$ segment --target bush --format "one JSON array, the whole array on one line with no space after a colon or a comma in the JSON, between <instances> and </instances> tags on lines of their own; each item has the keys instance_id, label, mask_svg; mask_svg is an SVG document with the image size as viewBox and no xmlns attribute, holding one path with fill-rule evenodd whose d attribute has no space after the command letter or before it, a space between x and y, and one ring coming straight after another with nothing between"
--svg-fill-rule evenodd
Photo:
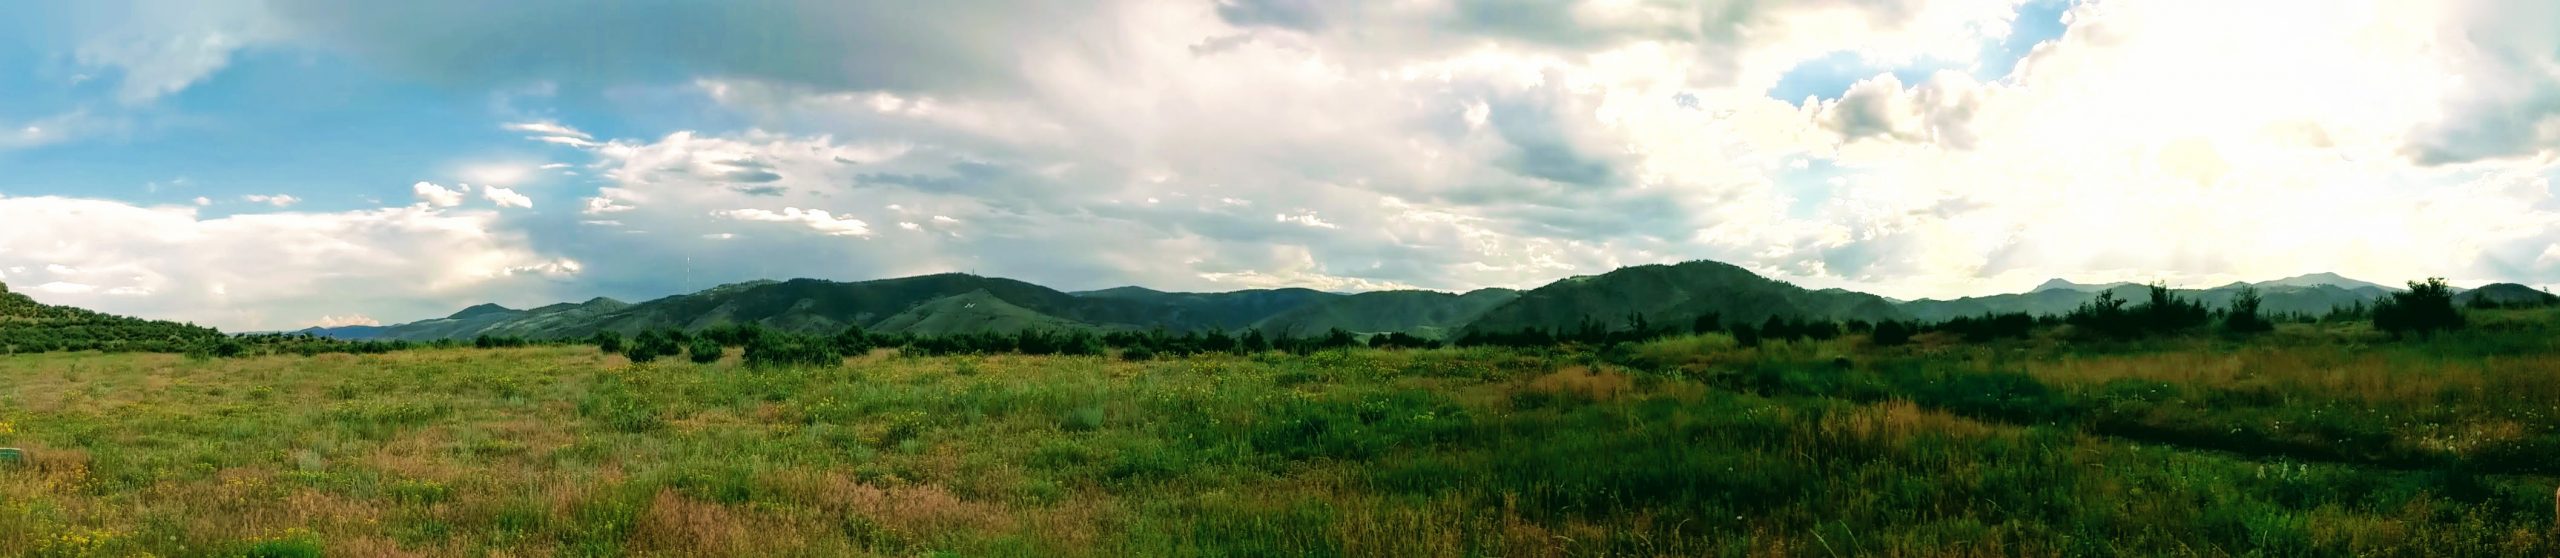
<instances>
[{"instance_id":1,"label":"bush","mask_svg":"<svg viewBox=\"0 0 2560 558\"><path fill-rule=\"evenodd\" d=\"M607 354L622 353L625 349L625 339L619 332L611 331L601 331L591 336L591 342L599 347L600 351Z\"/></svg>"},{"instance_id":2,"label":"bush","mask_svg":"<svg viewBox=\"0 0 2560 558\"><path fill-rule=\"evenodd\" d=\"M2254 287L2242 286L2235 294L2226 311L2223 320L2225 330L2234 333L2258 333L2272 330L2275 325L2260 314L2262 299Z\"/></svg>"},{"instance_id":3,"label":"bush","mask_svg":"<svg viewBox=\"0 0 2560 558\"><path fill-rule=\"evenodd\" d=\"M1144 346L1131 346L1120 351L1120 359L1127 361L1146 361L1153 360L1156 355L1154 351Z\"/></svg>"},{"instance_id":4,"label":"bush","mask_svg":"<svg viewBox=\"0 0 2560 558\"><path fill-rule=\"evenodd\" d=\"M699 337L694 340L688 350L690 361L697 363L706 364L718 361L723 355L724 349L721 344L708 337Z\"/></svg>"},{"instance_id":5,"label":"bush","mask_svg":"<svg viewBox=\"0 0 2560 558\"><path fill-rule=\"evenodd\" d=\"M1913 333L1912 329L1902 322L1894 320L1887 320L1876 324L1872 330L1871 339L1874 344L1880 346L1897 346L1906 344L1911 340Z\"/></svg>"},{"instance_id":6,"label":"bush","mask_svg":"<svg viewBox=\"0 0 2560 558\"><path fill-rule=\"evenodd\" d=\"M634 363L647 363L661 357L670 357L682 354L682 348L675 336L675 332L666 332L651 330L637 335L624 351L624 356Z\"/></svg>"},{"instance_id":7,"label":"bush","mask_svg":"<svg viewBox=\"0 0 2560 558\"><path fill-rule=\"evenodd\" d=\"M2408 282L2409 290L2392 294L2390 297L2377 301L2372 310L2372 320L2375 328L2389 334L2395 339L2411 333L2427 336L2439 331L2459 330L2466 326L2466 321L2454 304L2451 289L2441 278L2430 278L2423 282L2414 281Z\"/></svg>"},{"instance_id":8,"label":"bush","mask_svg":"<svg viewBox=\"0 0 2560 558\"><path fill-rule=\"evenodd\" d=\"M743 360L748 366L758 368L769 368L799 366L816 367L831 367L841 365L843 358L830 341L777 334L766 334L755 339L744 351Z\"/></svg>"}]
</instances>

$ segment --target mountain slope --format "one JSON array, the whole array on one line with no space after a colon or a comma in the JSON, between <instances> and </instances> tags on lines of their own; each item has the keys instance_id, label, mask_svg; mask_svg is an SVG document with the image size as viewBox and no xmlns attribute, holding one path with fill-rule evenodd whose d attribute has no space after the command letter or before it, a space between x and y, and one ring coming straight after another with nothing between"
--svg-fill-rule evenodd
<instances>
[{"instance_id":1,"label":"mountain slope","mask_svg":"<svg viewBox=\"0 0 2560 558\"><path fill-rule=\"evenodd\" d=\"M1369 292L1337 297L1298 307L1269 317L1253 325L1255 329L1275 334L1304 336L1322 333L1337 328L1358 333L1403 332L1429 338L1442 338L1494 308L1518 298L1521 292L1508 289L1482 289L1462 294L1414 290Z\"/></svg>"},{"instance_id":2,"label":"mountain slope","mask_svg":"<svg viewBox=\"0 0 2560 558\"><path fill-rule=\"evenodd\" d=\"M1647 265L1624 268L1601 275L1569 278L1522 293L1517 299L1497 307L1463 328L1465 332L1510 333L1525 328L1571 330L1589 318L1613 329L1624 329L1630 316L1641 314L1654 325L1687 327L1698 315L1713 312L1727 322L1758 321L1774 316L1872 320L1905 318L1907 314L1880 296L1835 289L1814 291L1762 277L1732 265L1704 260L1668 265Z\"/></svg>"},{"instance_id":3,"label":"mountain slope","mask_svg":"<svg viewBox=\"0 0 2560 558\"><path fill-rule=\"evenodd\" d=\"M1017 280L960 274L933 275L854 282L803 279L744 282L632 304L606 299L517 310L491 305L478 305L444 318L366 329L309 330L320 334L418 340L495 335L534 338L577 338L608 330L631 334L650 329L698 329L720 324L751 323L788 331L832 332L854 324L877 330L887 320L939 300L970 294L979 302L996 301L1030 315L1016 315L1008 320L1031 324L1112 329L1165 328L1176 331L1244 328L1268 316L1313 301L1342 296L1305 289L1248 290L1225 293L1164 293L1135 287L1071 294ZM940 328L945 322L916 315L891 326Z\"/></svg>"},{"instance_id":4,"label":"mountain slope","mask_svg":"<svg viewBox=\"0 0 2560 558\"><path fill-rule=\"evenodd\" d=\"M107 314L73 307L42 304L23 294L11 292L5 284L0 284L0 353L77 350L179 352L205 340L222 338L223 334L211 328L166 321L147 320Z\"/></svg>"},{"instance_id":5,"label":"mountain slope","mask_svg":"<svg viewBox=\"0 0 2560 558\"><path fill-rule=\"evenodd\" d=\"M2544 291L2518 284L2508 283L2494 283L2455 295L2455 303L2462 305L2472 305L2483 301L2503 306L2547 306L2560 304L2560 297Z\"/></svg>"},{"instance_id":6,"label":"mountain slope","mask_svg":"<svg viewBox=\"0 0 2560 558\"><path fill-rule=\"evenodd\" d=\"M1108 289L1070 293L1083 298L1120 300L1167 305L1179 308L1173 319L1206 327L1233 331L1247 328L1274 315L1313 304L1342 299L1345 295L1300 288L1259 289L1211 293L1164 292L1135 286L1125 286Z\"/></svg>"},{"instance_id":7,"label":"mountain slope","mask_svg":"<svg viewBox=\"0 0 2560 558\"><path fill-rule=\"evenodd\" d=\"M904 333L930 335L981 332L1014 333L1029 330L1057 331L1091 329L1087 325L1030 310L1010 303L984 290L941 298L921 304L873 324L868 329L883 333Z\"/></svg>"},{"instance_id":8,"label":"mountain slope","mask_svg":"<svg viewBox=\"0 0 2560 558\"><path fill-rule=\"evenodd\" d=\"M2040 315L2062 315L2095 298L2099 292L2113 293L2117 298L2137 302L2148 297L2148 286L2120 283L2102 291L2082 291L2067 289L2040 289L2033 292L1942 300L1927 299L1904 302L1899 306L1914 318L1924 321L1939 321L1962 316L1976 316L1988 313L2026 313ZM2177 296L2200 301L2210 307L2224 307L2236 295L2240 286L2249 285L2259 289L2262 312L2322 314L2338 307L2361 303L2369 304L2387 293L2375 287L2346 288L2336 285L2315 283L2284 285L2236 283L2210 289L2172 289Z\"/></svg>"}]
</instances>

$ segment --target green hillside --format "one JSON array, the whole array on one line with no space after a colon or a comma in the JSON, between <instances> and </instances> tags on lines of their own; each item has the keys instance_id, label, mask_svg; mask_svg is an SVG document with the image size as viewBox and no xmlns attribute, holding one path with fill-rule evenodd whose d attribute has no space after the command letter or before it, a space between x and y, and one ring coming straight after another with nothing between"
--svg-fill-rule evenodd
<instances>
[{"instance_id":1,"label":"green hillside","mask_svg":"<svg viewBox=\"0 0 2560 558\"><path fill-rule=\"evenodd\" d=\"M1835 289L1815 291L1764 278L1742 268L1718 262L1699 260L1670 265L1647 265L1624 268L1601 275L1570 278L1525 292L1516 299L1495 308L1465 327L1465 332L1508 333L1527 328L1570 330L1590 318L1614 329L1625 328L1628 317L1640 314L1653 324L1686 326L1698 316L1714 312L1727 322L1758 321L1773 316L1871 320L1903 319L1909 316L1888 300L1873 295Z\"/></svg>"},{"instance_id":2,"label":"green hillside","mask_svg":"<svg viewBox=\"0 0 2560 558\"><path fill-rule=\"evenodd\" d=\"M1301 288L1259 289L1211 293L1165 292L1134 286L1072 293L1082 298L1119 300L1171 306L1177 310L1169 317L1173 321L1199 327L1240 331L1277 314L1328 301L1339 300L1349 296Z\"/></svg>"},{"instance_id":3,"label":"green hillside","mask_svg":"<svg viewBox=\"0 0 2560 558\"><path fill-rule=\"evenodd\" d=\"M146 320L106 314L78 308L43 304L23 294L11 292L5 284L0 284L0 353L71 350L178 352L205 340L222 338L223 334L211 328L166 321Z\"/></svg>"},{"instance_id":4,"label":"green hillside","mask_svg":"<svg viewBox=\"0 0 2560 558\"><path fill-rule=\"evenodd\" d=\"M1934 322L1962 316L1977 316L1987 313L2024 313L2042 315L2062 315L2096 297L2099 292L2109 292L2124 300L2139 300L2147 296L2148 286L2124 283L2100 290L2084 290L2059 288L2041 288L2033 292L1942 300L1918 300L1901 303L1901 308L1915 319ZM2181 297L2199 301L2210 307L2225 307L2242 286L2255 286L2262 298L2261 312L2280 314L2295 313L2319 315L2339 307L2369 303L2387 293L2378 288L2302 283L2279 285L2269 283L2253 284L2238 283L2210 289L2172 289Z\"/></svg>"},{"instance_id":5,"label":"green hillside","mask_svg":"<svg viewBox=\"0 0 2560 558\"><path fill-rule=\"evenodd\" d=\"M1462 294L1415 290L1370 292L1332 298L1279 313L1254 324L1254 329L1281 335L1311 335L1337 329L1361 333L1402 332L1429 338L1444 338L1494 308L1518 298L1520 291L1506 289L1482 289Z\"/></svg>"},{"instance_id":6,"label":"green hillside","mask_svg":"<svg viewBox=\"0 0 2560 558\"><path fill-rule=\"evenodd\" d=\"M1072 294L1017 280L960 274L933 275L854 282L801 279L737 283L633 304L602 298L579 304L556 304L524 311L489 305L474 306L448 317L376 328L309 330L314 333L349 338L428 340L493 335L532 338L577 338L608 330L631 335L649 329L696 329L725 324L751 323L786 331L814 333L836 331L853 324L876 330L900 314L949 308L926 304L962 295L973 295L1038 317L1016 316L1011 320L1029 324L1065 324L1104 329L1239 330L1276 313L1314 301L1343 296L1304 289L1249 290L1224 293L1163 293L1134 287ZM917 316L892 325L965 323Z\"/></svg>"},{"instance_id":7,"label":"green hillside","mask_svg":"<svg viewBox=\"0 0 2560 558\"><path fill-rule=\"evenodd\" d=\"M990 332L1011 334L1029 330L1066 331L1092 328L1087 325L1030 310L1010 303L983 290L933 300L870 325L868 329L882 333L901 333L925 335Z\"/></svg>"},{"instance_id":8,"label":"green hillside","mask_svg":"<svg viewBox=\"0 0 2560 558\"><path fill-rule=\"evenodd\" d=\"M2508 283L2495 283L2462 293L2455 297L2455 302L2466 306L2481 305L2492 305L2512 307L2531 306L2547 306L2560 304L2560 297L2544 291L2518 284Z\"/></svg>"}]
</instances>

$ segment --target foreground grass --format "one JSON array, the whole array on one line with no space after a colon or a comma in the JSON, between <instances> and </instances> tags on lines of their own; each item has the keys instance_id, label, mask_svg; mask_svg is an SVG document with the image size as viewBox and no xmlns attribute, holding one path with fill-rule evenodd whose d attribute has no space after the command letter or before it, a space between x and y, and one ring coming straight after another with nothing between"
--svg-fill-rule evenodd
<instances>
[{"instance_id":1,"label":"foreground grass","mask_svg":"<svg viewBox=\"0 0 2560 558\"><path fill-rule=\"evenodd\" d=\"M635 366L576 347L194 361L163 355L47 354L0 357L0 444L29 449L32 463L0 470L0 556L855 555L1074 556L1772 555L1853 556L2174 555L2560 555L2552 518L2553 408L2560 365L2536 314L2470 340L2381 345L2351 333L2295 329L2249 344L2207 339L2091 350L2040 344L1864 349L1854 341L1740 350L1713 336L1672 340L1609 356L1458 350L1200 358L1142 363L1047 357L860 358L839 369L771 371L667 362Z\"/></svg>"}]
</instances>

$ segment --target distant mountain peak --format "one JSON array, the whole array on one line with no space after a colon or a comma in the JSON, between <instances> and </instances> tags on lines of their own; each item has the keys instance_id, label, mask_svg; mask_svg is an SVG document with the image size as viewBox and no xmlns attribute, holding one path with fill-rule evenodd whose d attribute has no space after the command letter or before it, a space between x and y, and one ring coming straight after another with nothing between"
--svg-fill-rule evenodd
<instances>
[{"instance_id":1,"label":"distant mountain peak","mask_svg":"<svg viewBox=\"0 0 2560 558\"><path fill-rule=\"evenodd\" d=\"M448 317L448 319L460 319L496 313L512 313L516 310L493 303L484 303L466 308Z\"/></svg>"},{"instance_id":2,"label":"distant mountain peak","mask_svg":"<svg viewBox=\"0 0 2560 558\"><path fill-rule=\"evenodd\" d=\"M1089 297L1099 296L1104 297L1120 297L1149 296L1171 294L1166 292L1134 285L1130 285L1086 291L1068 293L1076 296Z\"/></svg>"},{"instance_id":3,"label":"distant mountain peak","mask_svg":"<svg viewBox=\"0 0 2560 558\"><path fill-rule=\"evenodd\" d=\"M2034 288L2028 292L2040 292L2056 290L2079 292L2096 292L2131 284L2126 282L2119 282L2100 284L2087 284L2077 283L2061 278L2052 278Z\"/></svg>"},{"instance_id":4,"label":"distant mountain peak","mask_svg":"<svg viewBox=\"0 0 2560 558\"><path fill-rule=\"evenodd\" d=\"M2258 283L2259 286L2311 287L2327 285L2349 290L2368 287L2386 290L2400 290L2385 285L2348 278L2332 272L2318 272Z\"/></svg>"}]
</instances>

